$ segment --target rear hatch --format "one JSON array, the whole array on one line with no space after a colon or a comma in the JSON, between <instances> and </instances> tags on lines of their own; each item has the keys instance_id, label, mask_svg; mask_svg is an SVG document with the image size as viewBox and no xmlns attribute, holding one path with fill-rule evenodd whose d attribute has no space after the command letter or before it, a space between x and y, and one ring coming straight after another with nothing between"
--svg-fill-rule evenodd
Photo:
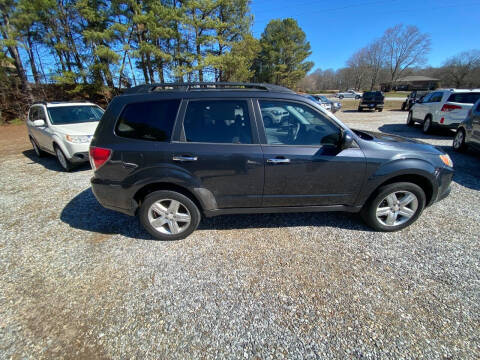
<instances>
[{"instance_id":1,"label":"rear hatch","mask_svg":"<svg viewBox=\"0 0 480 360\"><path fill-rule=\"evenodd\" d=\"M441 116L440 123L448 125L462 122L466 117L468 112L472 107L475 102L480 98L480 91L470 92L460 92L451 94L446 103L442 106L441 111Z\"/></svg>"},{"instance_id":2,"label":"rear hatch","mask_svg":"<svg viewBox=\"0 0 480 360\"><path fill-rule=\"evenodd\" d=\"M366 92L363 94L362 103L363 104L383 104L384 102L384 97L382 93L380 92Z\"/></svg>"}]
</instances>

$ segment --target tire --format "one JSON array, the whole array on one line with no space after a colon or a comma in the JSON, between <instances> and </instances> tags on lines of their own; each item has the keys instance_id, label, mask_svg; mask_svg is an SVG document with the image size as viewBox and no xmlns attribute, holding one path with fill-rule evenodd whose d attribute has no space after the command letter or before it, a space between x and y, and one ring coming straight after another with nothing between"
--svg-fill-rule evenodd
<instances>
[{"instance_id":1,"label":"tire","mask_svg":"<svg viewBox=\"0 0 480 360\"><path fill-rule=\"evenodd\" d=\"M363 110L363 108L359 106L358 109L359 112L362 112Z\"/></svg>"},{"instance_id":2,"label":"tire","mask_svg":"<svg viewBox=\"0 0 480 360\"><path fill-rule=\"evenodd\" d=\"M360 96L356 95L358 96L355 96L356 101L357 100L360 99Z\"/></svg>"},{"instance_id":3,"label":"tire","mask_svg":"<svg viewBox=\"0 0 480 360\"><path fill-rule=\"evenodd\" d=\"M339 99L343 99L345 97L343 95L339 95Z\"/></svg>"},{"instance_id":4,"label":"tire","mask_svg":"<svg viewBox=\"0 0 480 360\"><path fill-rule=\"evenodd\" d=\"M416 221L421 214L426 204L426 197L424 191L418 185L407 182L399 182L386 185L379 188L364 206L361 213L363 219L370 227L378 231L389 232L398 231L409 226ZM407 201L411 199L405 206L401 206L402 200ZM395 193L395 198L390 196ZM379 209L378 213L383 215L376 216ZM402 212L409 215L402 215Z\"/></svg>"},{"instance_id":5,"label":"tire","mask_svg":"<svg viewBox=\"0 0 480 360\"><path fill-rule=\"evenodd\" d=\"M464 129L460 128L457 131L453 140L452 146L454 150L458 152L462 152L466 151L468 147L465 141L466 134Z\"/></svg>"},{"instance_id":6,"label":"tire","mask_svg":"<svg viewBox=\"0 0 480 360\"><path fill-rule=\"evenodd\" d=\"M29 137L31 143L34 151L37 157L43 157L45 154L45 152L39 149L38 144L37 144L33 137Z\"/></svg>"},{"instance_id":7,"label":"tire","mask_svg":"<svg viewBox=\"0 0 480 360\"><path fill-rule=\"evenodd\" d=\"M425 119L422 128L422 132L426 134L431 133L433 125L432 123L432 119L430 115L428 115Z\"/></svg>"},{"instance_id":8,"label":"tire","mask_svg":"<svg viewBox=\"0 0 480 360\"><path fill-rule=\"evenodd\" d=\"M201 219L201 214L199 209L195 203L188 197L178 192L165 190L159 190L151 193L145 198L140 207L139 216L140 221L145 229L156 239L167 241L184 239L197 229ZM154 224L156 219L158 227ZM175 216L179 216L176 222Z\"/></svg>"},{"instance_id":9,"label":"tire","mask_svg":"<svg viewBox=\"0 0 480 360\"><path fill-rule=\"evenodd\" d=\"M413 116L411 110L408 114L407 119L407 126L411 126L410 127L414 126L415 122L413 119Z\"/></svg>"},{"instance_id":10,"label":"tire","mask_svg":"<svg viewBox=\"0 0 480 360\"><path fill-rule=\"evenodd\" d=\"M379 111L377 112L382 112L383 110L383 108L381 108L377 110Z\"/></svg>"},{"instance_id":11,"label":"tire","mask_svg":"<svg viewBox=\"0 0 480 360\"><path fill-rule=\"evenodd\" d=\"M403 103L402 104L401 110L404 111L406 110L406 103L405 102Z\"/></svg>"},{"instance_id":12,"label":"tire","mask_svg":"<svg viewBox=\"0 0 480 360\"><path fill-rule=\"evenodd\" d=\"M55 151L57 159L60 165L65 172L69 172L71 171L73 167L71 163L66 157L63 152L58 146L54 146Z\"/></svg>"}]
</instances>

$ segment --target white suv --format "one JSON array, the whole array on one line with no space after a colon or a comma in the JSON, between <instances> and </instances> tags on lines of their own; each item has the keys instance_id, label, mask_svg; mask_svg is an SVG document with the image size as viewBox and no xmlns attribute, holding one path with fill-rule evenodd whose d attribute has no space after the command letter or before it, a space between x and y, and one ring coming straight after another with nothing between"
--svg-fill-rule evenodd
<instances>
[{"instance_id":1,"label":"white suv","mask_svg":"<svg viewBox=\"0 0 480 360\"><path fill-rule=\"evenodd\" d=\"M468 112L476 101L480 98L480 89L469 90L465 89L439 89L424 96L422 100L414 104L409 113L407 119L407 125L411 126L416 122L423 123L423 132L428 133L436 126L454 129L466 118Z\"/></svg>"},{"instance_id":2,"label":"white suv","mask_svg":"<svg viewBox=\"0 0 480 360\"><path fill-rule=\"evenodd\" d=\"M30 108L27 121L28 135L36 155L40 157L46 153L49 153L56 156L60 164L65 171L70 171L75 164L83 163L89 161L88 151L90 142L98 123L104 112L104 110L95 104L86 102L38 102L33 104Z\"/></svg>"}]
</instances>

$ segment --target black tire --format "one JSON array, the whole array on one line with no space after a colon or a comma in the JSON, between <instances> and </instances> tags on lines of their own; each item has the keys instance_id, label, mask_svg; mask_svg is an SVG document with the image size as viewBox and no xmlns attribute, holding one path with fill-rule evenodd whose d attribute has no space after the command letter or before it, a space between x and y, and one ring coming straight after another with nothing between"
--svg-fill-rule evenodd
<instances>
[{"instance_id":1,"label":"black tire","mask_svg":"<svg viewBox=\"0 0 480 360\"><path fill-rule=\"evenodd\" d=\"M411 126L410 127L414 126L415 122L413 119L413 115L411 111L408 113L407 120L407 126Z\"/></svg>"},{"instance_id":2,"label":"black tire","mask_svg":"<svg viewBox=\"0 0 480 360\"><path fill-rule=\"evenodd\" d=\"M40 157L38 158L45 156L45 152L40 149L36 141L33 137L30 136L29 138L32 145L34 151L37 157Z\"/></svg>"},{"instance_id":3,"label":"black tire","mask_svg":"<svg viewBox=\"0 0 480 360\"><path fill-rule=\"evenodd\" d=\"M381 108L377 110L379 111L377 112L382 112L383 110L383 108Z\"/></svg>"},{"instance_id":4,"label":"black tire","mask_svg":"<svg viewBox=\"0 0 480 360\"><path fill-rule=\"evenodd\" d=\"M406 103L405 102L403 103L402 104L401 110L404 111L406 110Z\"/></svg>"},{"instance_id":5,"label":"black tire","mask_svg":"<svg viewBox=\"0 0 480 360\"><path fill-rule=\"evenodd\" d=\"M357 100L360 99L360 96L356 95L358 96L355 96L356 101Z\"/></svg>"},{"instance_id":6,"label":"black tire","mask_svg":"<svg viewBox=\"0 0 480 360\"><path fill-rule=\"evenodd\" d=\"M65 172L69 172L73 169L73 165L72 164L67 158L63 152L58 145L55 145L54 148L56 155L58 161L61 167Z\"/></svg>"},{"instance_id":7,"label":"black tire","mask_svg":"<svg viewBox=\"0 0 480 360\"><path fill-rule=\"evenodd\" d=\"M195 203L188 197L178 192L166 190L161 190L150 193L142 202L139 212L139 219L144 228L155 238L159 240L170 241L183 239L189 236L192 232L196 230L201 220L201 214L199 209ZM173 200L179 202L183 208L183 210L188 210L185 214L190 215L190 221L181 232L175 234L173 233L170 234L159 231L150 223L149 215L149 211L154 211L151 208L153 204L162 200L165 201L169 201ZM172 231L167 219L165 225L165 231ZM169 216L168 212L163 216Z\"/></svg>"},{"instance_id":8,"label":"black tire","mask_svg":"<svg viewBox=\"0 0 480 360\"><path fill-rule=\"evenodd\" d=\"M343 99L345 97L343 95L339 95L339 99Z\"/></svg>"},{"instance_id":9,"label":"black tire","mask_svg":"<svg viewBox=\"0 0 480 360\"><path fill-rule=\"evenodd\" d=\"M425 192L418 185L407 182L399 182L386 185L381 187L376 191L362 208L361 215L365 222L372 228L378 231L389 232L399 231L400 230L407 227L417 220L424 208L426 203L426 199ZM386 197L391 194L396 192L411 192L416 198L417 206L413 215L406 221L398 225L384 225L377 217L377 208L384 202Z\"/></svg>"},{"instance_id":10,"label":"black tire","mask_svg":"<svg viewBox=\"0 0 480 360\"><path fill-rule=\"evenodd\" d=\"M423 133L427 134L431 133L433 127L431 115L427 115L422 126L422 129Z\"/></svg>"},{"instance_id":11,"label":"black tire","mask_svg":"<svg viewBox=\"0 0 480 360\"><path fill-rule=\"evenodd\" d=\"M459 128L456 133L453 141L452 144L453 149L458 152L464 152L467 150L468 146L465 141L466 134L464 129L460 128Z\"/></svg>"},{"instance_id":12,"label":"black tire","mask_svg":"<svg viewBox=\"0 0 480 360\"><path fill-rule=\"evenodd\" d=\"M363 108L359 106L358 109L359 112L362 112L363 110Z\"/></svg>"}]
</instances>

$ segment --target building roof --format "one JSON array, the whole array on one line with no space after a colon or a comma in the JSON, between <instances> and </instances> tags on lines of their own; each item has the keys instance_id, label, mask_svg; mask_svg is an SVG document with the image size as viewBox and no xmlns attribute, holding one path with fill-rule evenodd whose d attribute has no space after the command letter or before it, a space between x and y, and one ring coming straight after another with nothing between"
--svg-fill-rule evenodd
<instances>
[{"instance_id":1,"label":"building roof","mask_svg":"<svg viewBox=\"0 0 480 360\"><path fill-rule=\"evenodd\" d=\"M425 81L439 81L440 79L433 78L425 76L405 76L407 77L400 78L395 81L396 82L408 82Z\"/></svg>"}]
</instances>

